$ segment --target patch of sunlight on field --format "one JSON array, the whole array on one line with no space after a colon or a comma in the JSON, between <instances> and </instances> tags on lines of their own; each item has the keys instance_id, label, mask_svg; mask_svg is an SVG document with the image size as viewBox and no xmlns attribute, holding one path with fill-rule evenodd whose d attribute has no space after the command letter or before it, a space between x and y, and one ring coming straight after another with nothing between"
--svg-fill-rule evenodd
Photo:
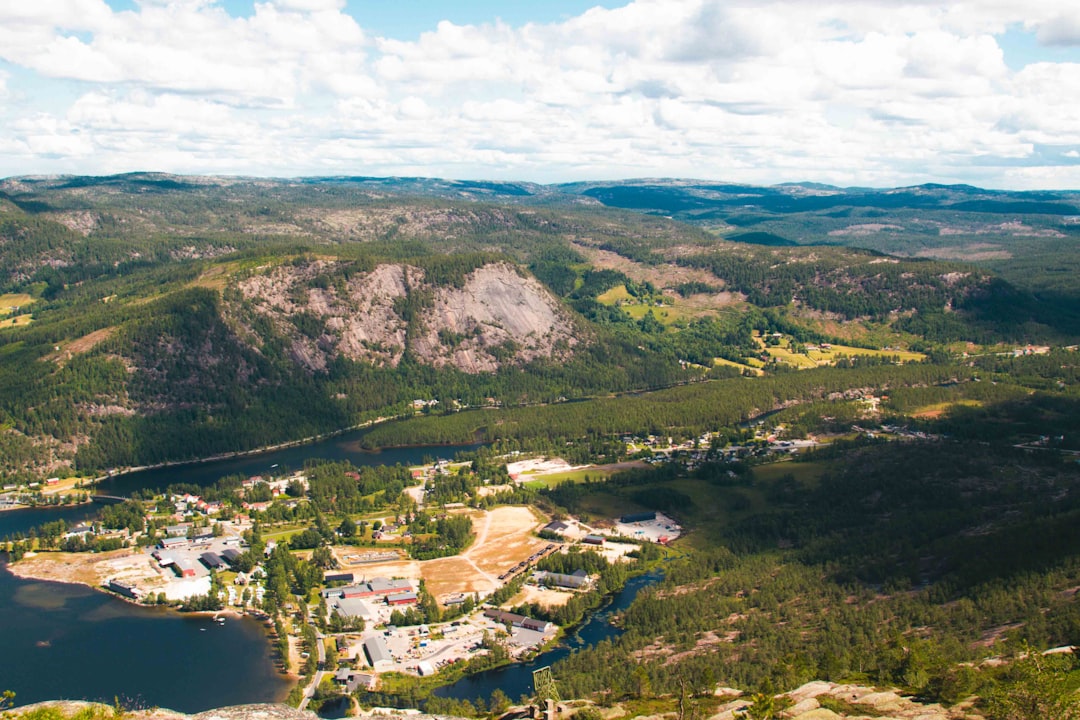
<instances>
[{"instance_id":1,"label":"patch of sunlight on field","mask_svg":"<svg viewBox=\"0 0 1080 720\"><path fill-rule=\"evenodd\" d=\"M769 355L777 360L799 368L815 368L819 365L805 355L794 353L788 349L775 346L765 348Z\"/></svg>"},{"instance_id":2,"label":"patch of sunlight on field","mask_svg":"<svg viewBox=\"0 0 1080 720\"><path fill-rule=\"evenodd\" d=\"M822 364L834 362L838 355L882 357L898 357L901 362L916 362L924 360L926 356L922 353L897 350L879 350L853 347L833 344L829 350L811 350L807 352L808 357Z\"/></svg>"},{"instance_id":3,"label":"patch of sunlight on field","mask_svg":"<svg viewBox=\"0 0 1080 720\"><path fill-rule=\"evenodd\" d=\"M4 328L19 327L28 325L33 322L33 318L29 315L21 315L16 317L8 319L6 318L0 320L0 329Z\"/></svg>"},{"instance_id":4,"label":"patch of sunlight on field","mask_svg":"<svg viewBox=\"0 0 1080 720\"><path fill-rule=\"evenodd\" d=\"M627 302L633 302L635 300L626 289L625 285L620 285L610 289L597 297L597 301L605 305L612 306L620 301Z\"/></svg>"},{"instance_id":5,"label":"patch of sunlight on field","mask_svg":"<svg viewBox=\"0 0 1080 720\"><path fill-rule=\"evenodd\" d=\"M740 369L749 370L758 375L764 374L760 368L747 364L739 363L722 358L714 358L714 365L735 367Z\"/></svg>"},{"instance_id":6,"label":"patch of sunlight on field","mask_svg":"<svg viewBox=\"0 0 1080 720\"><path fill-rule=\"evenodd\" d=\"M972 407L979 407L983 405L982 401L971 399L962 399L958 400L942 402L920 407L908 413L911 417L932 419L940 417L953 407L959 406Z\"/></svg>"},{"instance_id":7,"label":"patch of sunlight on field","mask_svg":"<svg viewBox=\"0 0 1080 720\"><path fill-rule=\"evenodd\" d=\"M8 315L15 311L15 309L27 306L35 302L34 298L28 294L22 293L9 293L0 295L0 316Z\"/></svg>"},{"instance_id":8,"label":"patch of sunlight on field","mask_svg":"<svg viewBox=\"0 0 1080 720\"><path fill-rule=\"evenodd\" d=\"M582 483L586 477L592 480L604 480L615 472L596 468L587 469L533 476L526 475L525 485L532 488L553 487L563 482Z\"/></svg>"}]
</instances>

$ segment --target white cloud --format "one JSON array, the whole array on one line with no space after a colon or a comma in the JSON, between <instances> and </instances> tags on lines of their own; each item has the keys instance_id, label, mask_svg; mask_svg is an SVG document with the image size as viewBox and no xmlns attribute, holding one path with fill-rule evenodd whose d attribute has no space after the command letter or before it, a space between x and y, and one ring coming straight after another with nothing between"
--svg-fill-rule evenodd
<instances>
[{"instance_id":1,"label":"white cloud","mask_svg":"<svg viewBox=\"0 0 1080 720\"><path fill-rule=\"evenodd\" d=\"M409 41L373 37L344 12L344 0L271 0L256 3L250 18L230 17L216 0L140 0L137 11L113 12L100 0L42 0L0 6L0 58L38 78L26 101L0 115L0 173L140 169L285 174L353 171L559 180L579 177L685 175L763 182L799 179L867 183L983 178L983 184L1058 182L1080 186L1080 168L1018 172L1017 163L1039 163L1035 145L1080 145L1074 99L1080 92L1080 65L1035 62L1017 73L1007 67L996 34L1021 26L1045 43L1070 43L1080 36L1080 11L1064 0L1023 1L835 0L819 4L792 0L638 0L616 9L595 8L564 22L511 27L499 21L473 26L443 22ZM61 108L56 79L81 90Z\"/></svg>"}]
</instances>

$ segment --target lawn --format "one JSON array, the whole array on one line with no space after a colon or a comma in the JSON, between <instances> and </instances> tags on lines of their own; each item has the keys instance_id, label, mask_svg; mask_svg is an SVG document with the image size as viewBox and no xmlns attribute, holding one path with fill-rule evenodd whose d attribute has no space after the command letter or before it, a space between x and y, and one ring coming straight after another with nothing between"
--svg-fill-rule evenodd
<instances>
[{"instance_id":1,"label":"lawn","mask_svg":"<svg viewBox=\"0 0 1080 720\"><path fill-rule=\"evenodd\" d=\"M631 317L636 320L641 320L651 310L658 321L665 325L670 325L682 319L691 319L703 314L690 308L684 308L680 302L676 300L673 305L670 297L664 297L664 306L658 306L642 303L628 292L624 285L620 285L605 292L597 297L598 302L610 306L618 306Z\"/></svg>"},{"instance_id":2,"label":"lawn","mask_svg":"<svg viewBox=\"0 0 1080 720\"><path fill-rule=\"evenodd\" d=\"M925 354L899 350L880 350L833 344L827 349L811 349L803 353L796 353L791 350L791 342L786 338L782 340L783 345L768 345L759 337L757 342L769 356L779 361L801 369L810 369L833 364L841 357L867 356L872 357L897 358L902 362L915 362L925 360Z\"/></svg>"},{"instance_id":3,"label":"lawn","mask_svg":"<svg viewBox=\"0 0 1080 720\"><path fill-rule=\"evenodd\" d=\"M0 294L0 316L4 316L12 313L15 309L27 306L35 302L34 298L28 294L24 293L9 293L7 294Z\"/></svg>"},{"instance_id":4,"label":"lawn","mask_svg":"<svg viewBox=\"0 0 1080 720\"><path fill-rule=\"evenodd\" d=\"M818 367L818 364L805 355L793 353L790 349L777 346L770 346L765 348L766 352L772 357L781 362L784 362L798 368L810 369Z\"/></svg>"},{"instance_id":5,"label":"lawn","mask_svg":"<svg viewBox=\"0 0 1080 720\"><path fill-rule=\"evenodd\" d=\"M922 353L898 350L878 350L839 345L833 344L829 350L811 350L806 353L809 358L820 364L829 364L836 361L837 355L883 357L898 357L901 362L918 362L924 360L926 356Z\"/></svg>"},{"instance_id":6,"label":"lawn","mask_svg":"<svg viewBox=\"0 0 1080 720\"><path fill-rule=\"evenodd\" d=\"M981 401L972 399L961 399L959 400L942 402L920 407L908 413L912 417L918 418L933 419L941 417L950 409L957 406L975 407L979 407L983 404Z\"/></svg>"},{"instance_id":7,"label":"lawn","mask_svg":"<svg viewBox=\"0 0 1080 720\"><path fill-rule=\"evenodd\" d=\"M10 319L4 318L0 321L0 328L17 327L29 325L33 320L32 316L27 314L23 314Z\"/></svg>"},{"instance_id":8,"label":"lawn","mask_svg":"<svg viewBox=\"0 0 1080 720\"><path fill-rule=\"evenodd\" d=\"M728 366L751 371L757 375L763 375L764 373L760 368L746 364L739 363L722 358L714 358L714 365L721 366Z\"/></svg>"},{"instance_id":9,"label":"lawn","mask_svg":"<svg viewBox=\"0 0 1080 720\"><path fill-rule=\"evenodd\" d=\"M611 476L615 471L596 468L586 468L586 469L532 476L526 475L525 486L532 488L552 487L563 482L582 483L587 478L594 480L603 480Z\"/></svg>"}]
</instances>

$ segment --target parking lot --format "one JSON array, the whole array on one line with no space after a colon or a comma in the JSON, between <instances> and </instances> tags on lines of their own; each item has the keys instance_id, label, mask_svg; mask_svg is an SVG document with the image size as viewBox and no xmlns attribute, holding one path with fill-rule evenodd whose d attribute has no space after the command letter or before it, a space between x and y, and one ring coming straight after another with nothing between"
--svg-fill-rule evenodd
<instances>
[{"instance_id":1,"label":"parking lot","mask_svg":"<svg viewBox=\"0 0 1080 720\"><path fill-rule=\"evenodd\" d=\"M615 524L613 534L631 538L646 540L653 542L667 542L675 539L682 534L682 528L672 519L660 513L656 513L655 519L630 523L619 522Z\"/></svg>"}]
</instances>

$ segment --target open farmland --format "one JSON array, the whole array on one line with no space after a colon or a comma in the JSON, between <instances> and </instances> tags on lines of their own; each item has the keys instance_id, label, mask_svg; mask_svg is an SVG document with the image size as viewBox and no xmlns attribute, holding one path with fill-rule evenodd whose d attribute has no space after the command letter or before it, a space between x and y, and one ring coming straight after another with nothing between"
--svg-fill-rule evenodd
<instances>
[{"instance_id":1,"label":"open farmland","mask_svg":"<svg viewBox=\"0 0 1080 720\"><path fill-rule=\"evenodd\" d=\"M885 358L903 363L924 361L926 357L923 353L890 349L883 350L824 343L820 345L796 345L788 338L783 338L778 346L768 344L758 336L757 341L763 352L773 359L801 369L809 369L832 365L842 358L863 357Z\"/></svg>"},{"instance_id":2,"label":"open farmland","mask_svg":"<svg viewBox=\"0 0 1080 720\"><path fill-rule=\"evenodd\" d=\"M28 294L24 293L7 293L5 294L0 294L0 317L9 315L19 309L35 302L34 298Z\"/></svg>"}]
</instances>

